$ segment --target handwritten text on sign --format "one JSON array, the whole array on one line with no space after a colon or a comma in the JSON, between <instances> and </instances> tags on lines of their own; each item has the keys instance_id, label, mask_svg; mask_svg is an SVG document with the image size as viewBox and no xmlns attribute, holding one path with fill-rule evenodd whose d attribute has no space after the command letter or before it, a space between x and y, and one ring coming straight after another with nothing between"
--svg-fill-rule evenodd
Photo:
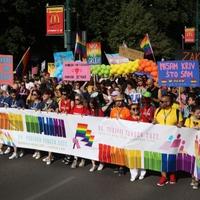
<instances>
[{"instance_id":1,"label":"handwritten text on sign","mask_svg":"<svg viewBox=\"0 0 200 200\"><path fill-rule=\"evenodd\" d=\"M63 80L74 81L89 81L90 79L90 66L88 64L80 62L64 62L63 69Z\"/></svg>"},{"instance_id":2,"label":"handwritten text on sign","mask_svg":"<svg viewBox=\"0 0 200 200\"><path fill-rule=\"evenodd\" d=\"M172 87L187 87L191 86L192 87L196 87L200 85L199 82L199 66L198 61L186 60L182 61L170 61L158 62L159 78L159 85L162 85Z\"/></svg>"}]
</instances>

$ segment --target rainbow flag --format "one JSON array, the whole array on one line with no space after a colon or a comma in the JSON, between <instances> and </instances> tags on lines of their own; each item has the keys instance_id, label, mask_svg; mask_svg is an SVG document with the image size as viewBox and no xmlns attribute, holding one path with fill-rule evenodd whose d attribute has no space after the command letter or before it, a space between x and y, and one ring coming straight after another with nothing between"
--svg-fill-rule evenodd
<instances>
[{"instance_id":1,"label":"rainbow flag","mask_svg":"<svg viewBox=\"0 0 200 200\"><path fill-rule=\"evenodd\" d=\"M140 43L140 47L144 50L145 55L149 55L154 53L153 52L150 42L150 40L148 34L145 34L145 36Z\"/></svg>"},{"instance_id":2,"label":"rainbow flag","mask_svg":"<svg viewBox=\"0 0 200 200\"><path fill-rule=\"evenodd\" d=\"M94 139L94 136L92 135L92 131L87 129L88 125L86 124L77 123L79 124L77 126L75 138L80 137L83 139L80 141L85 142L86 142L85 146L87 146L91 147L93 143Z\"/></svg>"},{"instance_id":3,"label":"rainbow flag","mask_svg":"<svg viewBox=\"0 0 200 200\"><path fill-rule=\"evenodd\" d=\"M85 44L82 42L78 33L76 33L76 39L75 46L74 55L78 54L79 55L83 58L86 58L86 44Z\"/></svg>"}]
</instances>

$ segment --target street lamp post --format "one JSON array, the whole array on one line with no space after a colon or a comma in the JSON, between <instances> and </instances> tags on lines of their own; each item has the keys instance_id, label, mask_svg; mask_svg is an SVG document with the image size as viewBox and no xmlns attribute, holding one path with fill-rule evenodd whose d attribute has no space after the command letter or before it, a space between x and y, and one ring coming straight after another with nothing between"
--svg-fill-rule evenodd
<instances>
[{"instance_id":1,"label":"street lamp post","mask_svg":"<svg viewBox=\"0 0 200 200\"><path fill-rule=\"evenodd\" d=\"M199 49L199 0L196 0L196 43L195 41L196 47L196 51L200 50Z\"/></svg>"},{"instance_id":2,"label":"street lamp post","mask_svg":"<svg viewBox=\"0 0 200 200\"><path fill-rule=\"evenodd\" d=\"M64 48L68 49L66 50L69 51L71 50L71 4L70 0L66 0L65 7L65 26L64 41Z\"/></svg>"}]
</instances>

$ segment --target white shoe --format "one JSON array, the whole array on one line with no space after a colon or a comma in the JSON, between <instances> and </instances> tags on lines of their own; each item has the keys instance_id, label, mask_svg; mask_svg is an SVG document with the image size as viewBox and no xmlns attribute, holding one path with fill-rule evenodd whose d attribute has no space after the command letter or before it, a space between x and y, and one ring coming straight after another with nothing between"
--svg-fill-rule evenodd
<instances>
[{"instance_id":1,"label":"white shoe","mask_svg":"<svg viewBox=\"0 0 200 200\"><path fill-rule=\"evenodd\" d=\"M4 153L0 148L0 155L3 155Z\"/></svg>"},{"instance_id":2,"label":"white shoe","mask_svg":"<svg viewBox=\"0 0 200 200\"><path fill-rule=\"evenodd\" d=\"M79 167L84 167L85 163L85 159L81 159L81 162L79 163Z\"/></svg>"},{"instance_id":3,"label":"white shoe","mask_svg":"<svg viewBox=\"0 0 200 200\"><path fill-rule=\"evenodd\" d=\"M97 169L97 171L99 171L103 170L104 166L104 164L100 163Z\"/></svg>"},{"instance_id":4,"label":"white shoe","mask_svg":"<svg viewBox=\"0 0 200 200\"><path fill-rule=\"evenodd\" d=\"M130 169L130 172L131 176L130 181L132 182L136 180L138 176L138 169Z\"/></svg>"},{"instance_id":5,"label":"white shoe","mask_svg":"<svg viewBox=\"0 0 200 200\"><path fill-rule=\"evenodd\" d=\"M20 151L19 156L20 158L24 156L24 151Z\"/></svg>"},{"instance_id":6,"label":"white shoe","mask_svg":"<svg viewBox=\"0 0 200 200\"><path fill-rule=\"evenodd\" d=\"M9 158L11 161L11 159L15 159L16 158L17 159L18 157L17 153L13 153Z\"/></svg>"},{"instance_id":7,"label":"white shoe","mask_svg":"<svg viewBox=\"0 0 200 200\"><path fill-rule=\"evenodd\" d=\"M73 169L77 167L77 159L74 159L72 163L71 168Z\"/></svg>"},{"instance_id":8,"label":"white shoe","mask_svg":"<svg viewBox=\"0 0 200 200\"><path fill-rule=\"evenodd\" d=\"M37 152L35 159L38 160L36 159L40 159L41 155L40 152Z\"/></svg>"},{"instance_id":9,"label":"white shoe","mask_svg":"<svg viewBox=\"0 0 200 200\"><path fill-rule=\"evenodd\" d=\"M89 169L90 172L94 172L96 170L97 166L95 165L93 165L92 168Z\"/></svg>"},{"instance_id":10,"label":"white shoe","mask_svg":"<svg viewBox=\"0 0 200 200\"><path fill-rule=\"evenodd\" d=\"M10 146L9 148L8 146L4 153L5 154L9 154L11 150Z\"/></svg>"},{"instance_id":11,"label":"white shoe","mask_svg":"<svg viewBox=\"0 0 200 200\"><path fill-rule=\"evenodd\" d=\"M32 156L34 159L37 155L37 152L35 152Z\"/></svg>"},{"instance_id":12,"label":"white shoe","mask_svg":"<svg viewBox=\"0 0 200 200\"><path fill-rule=\"evenodd\" d=\"M46 161L50 158L46 157L41 160L44 162L48 162Z\"/></svg>"},{"instance_id":13,"label":"white shoe","mask_svg":"<svg viewBox=\"0 0 200 200\"><path fill-rule=\"evenodd\" d=\"M144 169L140 169L140 173L139 180L143 180L146 174L146 170Z\"/></svg>"}]
</instances>

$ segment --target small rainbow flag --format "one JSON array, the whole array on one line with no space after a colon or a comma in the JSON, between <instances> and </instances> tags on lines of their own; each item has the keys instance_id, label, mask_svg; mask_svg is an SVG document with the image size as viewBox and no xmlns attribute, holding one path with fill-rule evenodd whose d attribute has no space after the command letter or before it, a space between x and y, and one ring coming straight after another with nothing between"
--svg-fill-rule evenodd
<instances>
[{"instance_id":1,"label":"small rainbow flag","mask_svg":"<svg viewBox=\"0 0 200 200\"><path fill-rule=\"evenodd\" d=\"M78 137L84 138L80 141L86 142L86 145L84 146L88 146L91 147L93 143L94 139L94 136L90 133L92 133L92 131L87 129L88 125L86 124L77 123L79 124L77 126L75 138Z\"/></svg>"},{"instance_id":2,"label":"small rainbow flag","mask_svg":"<svg viewBox=\"0 0 200 200\"><path fill-rule=\"evenodd\" d=\"M149 55L154 53L153 52L150 42L150 40L148 34L145 34L145 36L140 43L140 46L143 50L144 48L144 51L145 55Z\"/></svg>"}]
</instances>

